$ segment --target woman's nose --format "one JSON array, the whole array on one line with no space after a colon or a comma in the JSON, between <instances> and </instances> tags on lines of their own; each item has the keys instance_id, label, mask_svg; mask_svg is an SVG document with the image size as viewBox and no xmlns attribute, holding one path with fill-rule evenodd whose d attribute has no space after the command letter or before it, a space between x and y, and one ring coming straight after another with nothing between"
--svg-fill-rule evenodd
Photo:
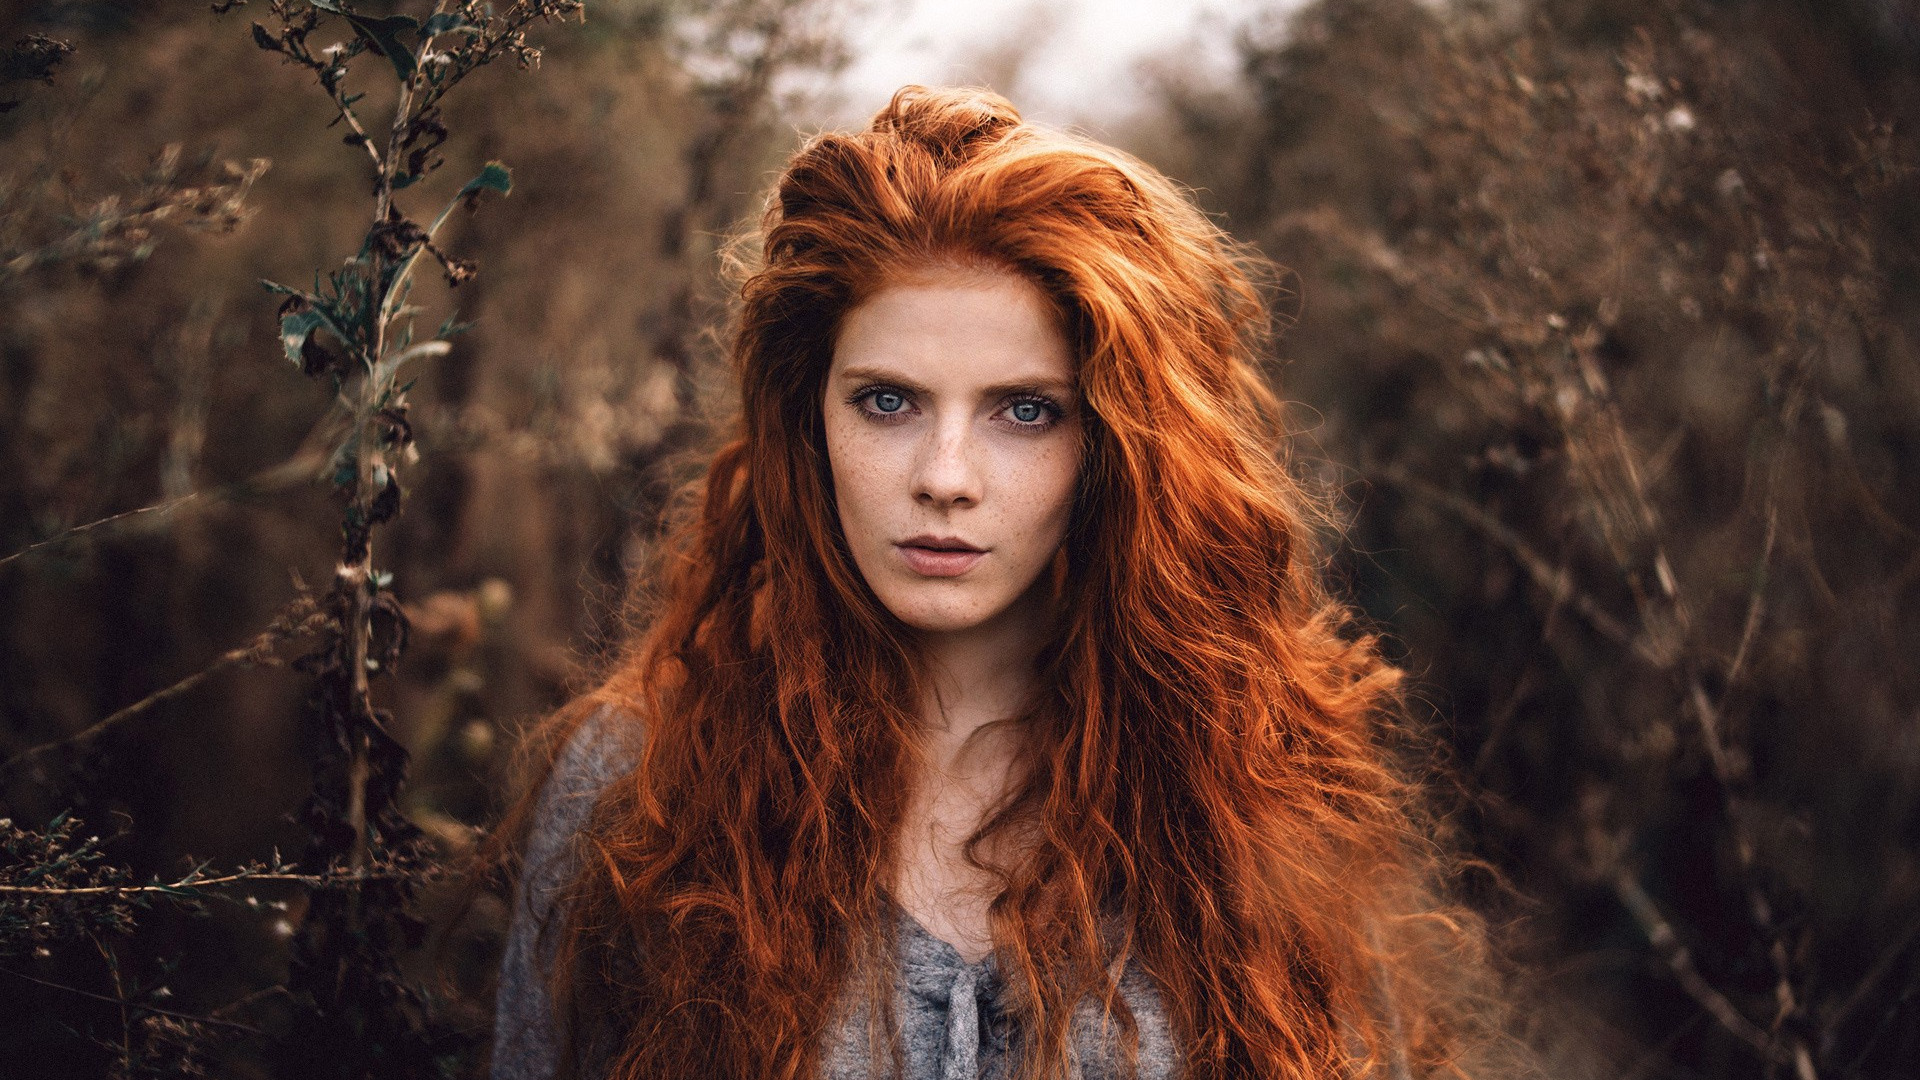
<instances>
[{"instance_id":1,"label":"woman's nose","mask_svg":"<svg viewBox=\"0 0 1920 1080\"><path fill-rule=\"evenodd\" d=\"M982 495L982 480L971 435L965 423L941 422L933 425L917 456L912 482L915 501L940 506L973 505L978 503Z\"/></svg>"}]
</instances>

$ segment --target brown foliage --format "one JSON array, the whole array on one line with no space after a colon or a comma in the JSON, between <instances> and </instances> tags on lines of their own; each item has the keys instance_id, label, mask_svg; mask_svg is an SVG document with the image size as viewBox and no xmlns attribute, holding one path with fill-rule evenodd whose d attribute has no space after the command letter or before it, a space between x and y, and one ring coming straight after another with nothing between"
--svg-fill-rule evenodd
<instances>
[{"instance_id":1,"label":"brown foliage","mask_svg":"<svg viewBox=\"0 0 1920 1080\"><path fill-rule=\"evenodd\" d=\"M1920 805L1911 737L1920 553L1913 457L1920 444L1915 308L1920 161L1913 138L1920 52L1870 5L1536 4L1438 9L1396 0L1326 0L1279 35L1256 25L1245 42L1243 82L1231 91L1168 85L1170 148L1236 229L1297 269L1304 303L1287 388L1326 417L1317 438L1356 471L1357 586L1424 674L1478 783L1486 848L1544 903L1538 922L1558 984L1592 1001L1600 1046L1639 1073L1679 1065L1714 1075L1766 1066L1803 1076L1892 1076L1911 1057L1920 879L1910 841ZM1627 971L1600 959L1625 944L1646 957Z\"/></svg>"},{"instance_id":2,"label":"brown foliage","mask_svg":"<svg viewBox=\"0 0 1920 1080\"><path fill-rule=\"evenodd\" d=\"M232 867L305 842L293 814L311 783L300 673L212 674L275 658L246 645L304 585L333 579L341 518L318 483L342 424L300 366L327 374L343 355L286 362L266 278L301 285L339 261L367 226L367 158L301 69L260 51L241 16L213 20L191 6L67 5L76 52L0 126L8 202L0 229L9 276L0 291L0 756L29 763L0 779L0 800L26 824L73 805L94 821L131 820L106 840L108 855L139 879L175 880L183 852ZM833 61L832 25L817 2L743 0L696 13L644 3L615 5L584 30L547 34L541 78L489 67L401 135L408 212L443 204L491 157L515 166L514 197L451 220L429 254L463 283L456 294L424 280L410 298L435 323L454 309L481 327L424 368L403 423L425 449L400 519L376 536L377 557L426 630L375 696L414 759L402 806L442 853L461 851L494 805L502 733L554 703L618 597L628 546L650 535L658 458L699 431L685 420L702 359L715 234L744 212L777 121L772 86L792 67ZM4 1019L7 1040L85 1075L142 1040L161 985L189 1019L226 1009L271 1041L287 1039L300 1006L270 991L286 977L287 944L312 911L291 878L261 887L263 904L211 905L212 928L154 910L132 936L66 940L23 962L33 1000ZM443 987L416 971L443 1019L466 1025L465 1066L483 1026L497 906L482 901L450 960L460 982ZM230 1043L210 1069L247 1069L262 1041ZM130 224L72 229L69 212L105 206ZM378 116L391 92L354 74L344 92L372 91L358 111ZM273 159L273 170L222 180L223 157ZM172 229L180 221L242 227L204 240ZM447 910L450 890L432 884L421 907ZM329 22L301 46L324 60ZM62 1025L105 1040L94 1055ZM164 170L132 176L158 150ZM25 27L9 8L0 37ZM103 957L126 983L103 982Z\"/></svg>"},{"instance_id":3,"label":"brown foliage","mask_svg":"<svg viewBox=\"0 0 1920 1080\"><path fill-rule=\"evenodd\" d=\"M1896 1076L1915 1055L1920 972L1916 678L1920 413L1916 38L1911 0L1539 0L1435 5L1406 0L1323 0L1290 25L1255 19L1232 87L1166 85L1164 113L1138 135L1149 156L1299 275L1285 389L1324 416L1315 437L1357 501L1351 581L1452 724L1485 852L1538 901L1538 951L1561 995L1589 1002L1587 1035L1614 1074ZM309 582L331 577L339 520L320 487L329 399L284 360L262 277L301 283L365 228L366 164L295 70L190 4L10 5L0 43L40 34L75 44L58 66L0 89L0 253L0 552L0 586L0 757L58 741L153 697L141 719L49 752L45 776L0 784L8 811L36 830L67 804L101 824L114 862L176 882L184 851L240 866L299 835L287 819L310 780L298 741L304 679L272 667L175 686L246 648ZM479 323L421 377L409 419L425 452L382 558L426 630L381 694L416 762L404 804L444 852L461 849L494 804L501 737L563 694L576 658L607 636L667 488L658 464L699 439L717 244L792 139L768 105L782 70L834 61L817 0L737 0L706 12L628 0L547 46L542 78L488 69L416 134L421 202L444 201L489 158L513 163L516 194L438 240L448 268L481 268L453 297L427 282L414 299ZM59 1049L72 1071L134 1070L137 1047L172 1047L196 1016L275 1029L286 1017L272 996L302 893L264 883L259 898L196 922L143 913L136 938L57 942L21 967L32 1000L2 1020L10 1047ZM459 939L454 1015L484 1026L487 926ZM114 1046L74 1054L59 1022L112 1034ZM166 986L179 1016L112 1005Z\"/></svg>"}]
</instances>

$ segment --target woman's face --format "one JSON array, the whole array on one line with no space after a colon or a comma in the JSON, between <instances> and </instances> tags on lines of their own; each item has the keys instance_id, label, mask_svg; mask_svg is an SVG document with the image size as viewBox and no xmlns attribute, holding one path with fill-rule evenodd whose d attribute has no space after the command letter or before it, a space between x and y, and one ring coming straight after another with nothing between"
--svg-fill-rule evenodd
<instances>
[{"instance_id":1,"label":"woman's face","mask_svg":"<svg viewBox=\"0 0 1920 1080\"><path fill-rule=\"evenodd\" d=\"M1083 453L1072 357L1052 306L1036 286L1012 272L984 269L932 268L889 285L846 314L839 332L822 402L825 436L840 520L854 561L872 590L894 616L922 633L943 634L1032 624L1042 613L1043 587L1036 584L1064 539Z\"/></svg>"}]
</instances>

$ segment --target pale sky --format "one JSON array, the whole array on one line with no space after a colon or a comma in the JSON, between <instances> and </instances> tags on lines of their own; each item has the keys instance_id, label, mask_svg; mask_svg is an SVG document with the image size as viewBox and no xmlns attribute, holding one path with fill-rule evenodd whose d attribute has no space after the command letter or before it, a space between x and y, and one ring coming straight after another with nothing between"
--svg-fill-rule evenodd
<instances>
[{"instance_id":1,"label":"pale sky","mask_svg":"<svg viewBox=\"0 0 1920 1080\"><path fill-rule=\"evenodd\" d=\"M1145 57L1191 43L1181 63L1223 69L1231 63L1232 30L1256 10L1292 10L1301 0L881 0L875 0L851 30L854 62L839 81L837 102L829 102L826 121L837 125L863 122L903 83L985 83L1009 95L1027 117L1057 124L1084 124L1098 128L1103 120L1118 120L1141 103L1135 66Z\"/></svg>"}]
</instances>

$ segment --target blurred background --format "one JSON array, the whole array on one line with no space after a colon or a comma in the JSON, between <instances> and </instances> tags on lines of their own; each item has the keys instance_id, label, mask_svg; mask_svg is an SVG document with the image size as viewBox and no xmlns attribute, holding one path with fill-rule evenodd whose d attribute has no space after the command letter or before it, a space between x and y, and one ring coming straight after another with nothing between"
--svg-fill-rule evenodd
<instances>
[{"instance_id":1,"label":"blurred background","mask_svg":"<svg viewBox=\"0 0 1920 1080\"><path fill-rule=\"evenodd\" d=\"M1285 267L1273 377L1295 410L1294 462L1338 497L1349 531L1330 567L1413 675L1414 710L1450 750L1460 833L1489 870L1472 888L1510 926L1558 1076L1892 1078L1920 1074L1920 395L1920 4L1912 0L1361 0L1036 4L1004 0L591 0L585 17L537 27L538 70L489 66L444 101L445 165L400 202L426 214L491 158L513 167L514 193L457 219L441 246L480 271L456 289L425 282L412 302L474 325L419 374L409 418L420 453L400 515L373 542L412 626L406 654L374 687L413 763L399 800L442 866L455 866L510 797L515 747L527 725L590 679L656 536L663 507L728 405L715 374L723 247L756 216L768 180L806 132L861 123L904 81L993 85L1045 122L1083 127L1180 179L1230 231ZM332 578L342 509L322 482L330 389L287 361L266 279L301 283L352 256L367 226L368 172L310 74L255 46L267 0L221 14L178 0L6 0L0 13L0 486L0 1073L25 1076L320 1074L286 975L307 900L300 883L265 879L185 894L73 891L254 868L302 845L298 812L314 782L301 596ZM433 932L404 957L411 1025L444 1075L480 1070L504 907L463 881L428 877L418 903ZM427 15L426 2L365 0L361 13Z\"/></svg>"}]
</instances>

